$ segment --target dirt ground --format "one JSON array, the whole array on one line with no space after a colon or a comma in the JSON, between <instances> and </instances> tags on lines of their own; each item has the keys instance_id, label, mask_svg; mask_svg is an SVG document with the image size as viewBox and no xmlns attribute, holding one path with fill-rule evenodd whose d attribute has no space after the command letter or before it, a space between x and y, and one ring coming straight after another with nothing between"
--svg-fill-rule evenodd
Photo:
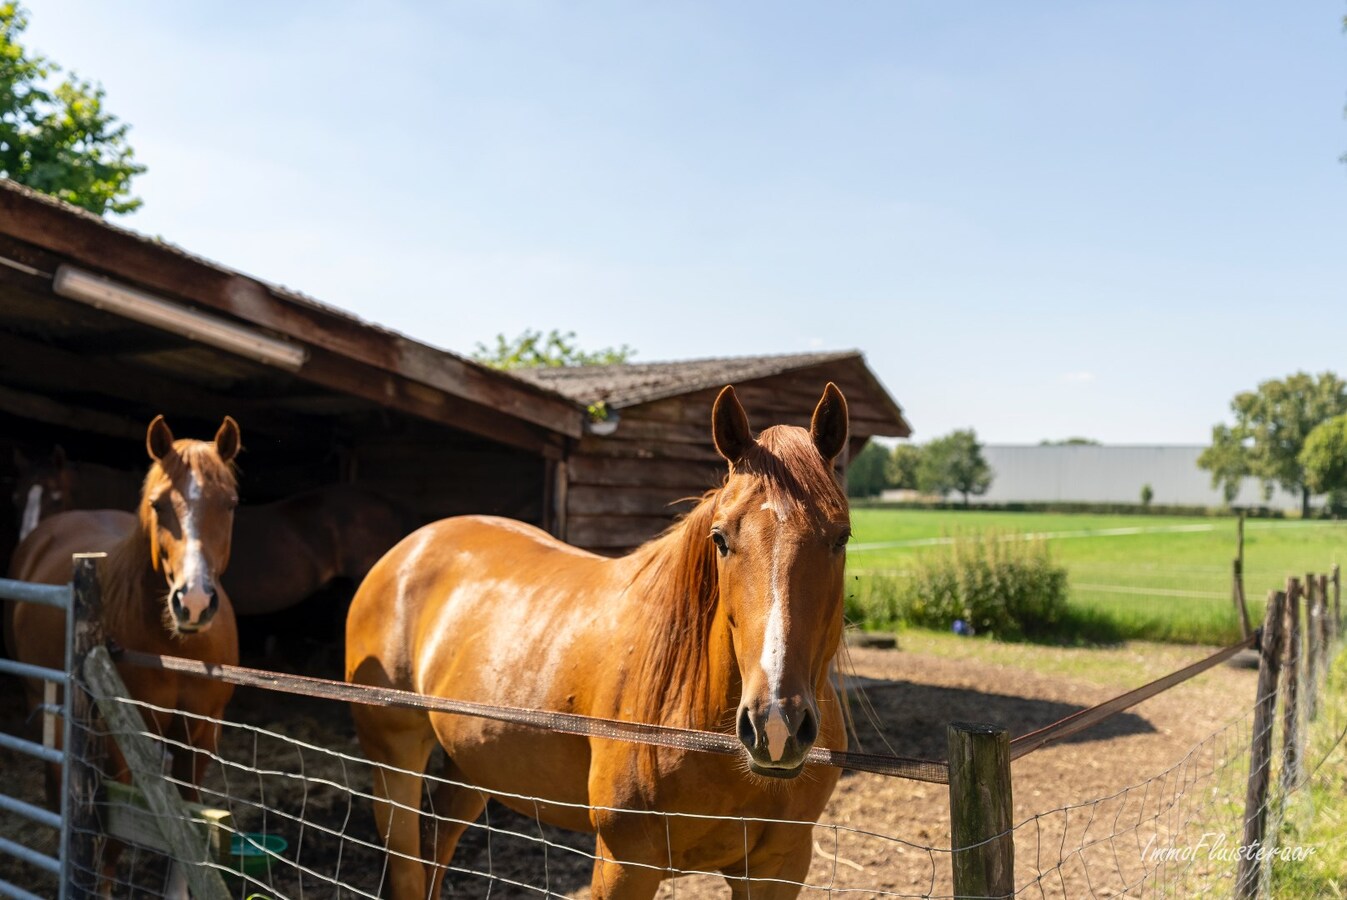
<instances>
[{"instance_id":1,"label":"dirt ground","mask_svg":"<svg viewBox=\"0 0 1347 900\"><path fill-rule=\"evenodd\" d=\"M1249 734L1246 720L1234 721L1252 706L1256 675L1245 658L1202 675L1082 734L1016 761L1012 766L1017 884L1026 897L1187 895L1195 885L1215 884L1217 894L1229 893L1229 866L1206 860L1146 863L1151 847L1184 846L1209 829L1234 836ZM231 710L221 757L208 785L243 829L281 834L290 846L261 884L232 880L237 897L377 897L383 863L367 801L351 794L368 792L370 782L346 710L338 704L240 689ZM862 750L943 759L948 721L992 722L1022 735L1206 655L1205 648L1136 644L1116 649L1020 648L968 640L955 647L851 650ZM946 786L847 772L815 832L815 857L804 896L949 896L948 790ZM494 803L461 842L445 894L453 897L588 896L593 838L545 828ZM154 896L162 883L162 864L151 852L126 853L118 876L142 889L120 888L118 896ZM32 801L40 799L41 772L25 758L0 748L0 783ZM724 879L689 875L666 882L660 896L727 897ZM34 867L0 856L0 878L52 897L55 882ZM56 836L0 811L0 836L51 850ZM0 729L12 734L26 730L16 682L0 679ZM285 742L253 729L283 730Z\"/></svg>"}]
</instances>

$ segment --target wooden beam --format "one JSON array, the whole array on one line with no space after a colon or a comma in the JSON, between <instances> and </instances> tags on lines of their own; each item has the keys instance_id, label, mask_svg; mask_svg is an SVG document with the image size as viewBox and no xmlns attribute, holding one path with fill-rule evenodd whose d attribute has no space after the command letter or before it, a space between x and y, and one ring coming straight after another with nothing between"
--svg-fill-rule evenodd
<instances>
[{"instance_id":1,"label":"wooden beam","mask_svg":"<svg viewBox=\"0 0 1347 900\"><path fill-rule=\"evenodd\" d=\"M157 412L215 419L229 413L247 428L294 441L313 440L315 428L312 422L297 421L295 416L277 416L271 409L272 404L262 399L251 401L193 387L179 380L165 379L130 364L99 357L88 357L0 331L0 372L7 382L38 381L47 391L88 393L134 403Z\"/></svg>"},{"instance_id":2,"label":"wooden beam","mask_svg":"<svg viewBox=\"0 0 1347 900\"><path fill-rule=\"evenodd\" d=\"M0 410L19 417L31 419L52 425L93 432L113 437L139 440L144 438L146 423L132 420L116 415L67 405L46 397L0 386Z\"/></svg>"},{"instance_id":3,"label":"wooden beam","mask_svg":"<svg viewBox=\"0 0 1347 900\"><path fill-rule=\"evenodd\" d=\"M354 365L334 354L316 350L296 377L324 385L438 424L474 434L551 459L559 459L563 456L564 438L557 433L488 408L453 397L392 373L371 370L367 367Z\"/></svg>"}]
</instances>

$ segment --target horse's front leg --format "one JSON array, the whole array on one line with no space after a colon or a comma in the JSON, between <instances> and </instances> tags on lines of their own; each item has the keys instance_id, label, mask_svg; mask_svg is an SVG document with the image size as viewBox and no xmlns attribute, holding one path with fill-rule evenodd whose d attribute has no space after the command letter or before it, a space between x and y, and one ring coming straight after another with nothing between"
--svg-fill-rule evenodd
<instances>
[{"instance_id":1,"label":"horse's front leg","mask_svg":"<svg viewBox=\"0 0 1347 900\"><path fill-rule=\"evenodd\" d=\"M596 861L594 865L591 886L591 899L596 900L649 900L654 897L665 874L663 870L654 865L636 864L632 861L623 861L617 858L600 833L596 840Z\"/></svg>"},{"instance_id":2,"label":"horse's front leg","mask_svg":"<svg viewBox=\"0 0 1347 900\"><path fill-rule=\"evenodd\" d=\"M777 823L765 827L747 861L722 871L731 889L732 900L794 900L801 892L811 867L813 848L813 827L805 824Z\"/></svg>"}]
</instances>

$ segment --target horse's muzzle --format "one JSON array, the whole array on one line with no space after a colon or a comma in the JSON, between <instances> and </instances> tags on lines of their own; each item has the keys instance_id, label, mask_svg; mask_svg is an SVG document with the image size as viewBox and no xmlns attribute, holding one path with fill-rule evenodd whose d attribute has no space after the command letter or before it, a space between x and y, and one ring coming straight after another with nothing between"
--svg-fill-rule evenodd
<instances>
[{"instance_id":1,"label":"horse's muzzle","mask_svg":"<svg viewBox=\"0 0 1347 900\"><path fill-rule=\"evenodd\" d=\"M805 756L818 737L818 716L813 704L800 697L761 704L744 703L740 708L737 723L737 735L750 755L750 767L756 774L779 778L792 778L800 774L804 766Z\"/></svg>"},{"instance_id":2,"label":"horse's muzzle","mask_svg":"<svg viewBox=\"0 0 1347 900\"><path fill-rule=\"evenodd\" d=\"M175 628L179 633L194 633L202 631L208 627L219 607L219 592L213 587L209 587L204 593L207 602L192 603L184 586L173 589L170 598L170 608Z\"/></svg>"}]
</instances>

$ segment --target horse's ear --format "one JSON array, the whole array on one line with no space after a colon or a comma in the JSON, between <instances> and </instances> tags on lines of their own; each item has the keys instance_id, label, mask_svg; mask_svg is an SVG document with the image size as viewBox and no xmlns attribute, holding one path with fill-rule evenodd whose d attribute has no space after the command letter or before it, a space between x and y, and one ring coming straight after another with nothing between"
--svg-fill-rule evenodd
<instances>
[{"instance_id":1,"label":"horse's ear","mask_svg":"<svg viewBox=\"0 0 1347 900\"><path fill-rule=\"evenodd\" d=\"M826 386L812 417L810 431L811 439L825 460L831 462L841 453L847 442L849 429L847 403L839 388L830 381Z\"/></svg>"},{"instance_id":2,"label":"horse's ear","mask_svg":"<svg viewBox=\"0 0 1347 900\"><path fill-rule=\"evenodd\" d=\"M235 457L241 448L241 439L239 426L233 418L226 415L215 437L214 441L217 454L223 462L228 462Z\"/></svg>"},{"instance_id":3,"label":"horse's ear","mask_svg":"<svg viewBox=\"0 0 1347 900\"><path fill-rule=\"evenodd\" d=\"M747 416L732 386L725 386L717 397L713 409L713 437L716 449L729 463L734 463L741 459L754 443Z\"/></svg>"},{"instance_id":4,"label":"horse's ear","mask_svg":"<svg viewBox=\"0 0 1347 900\"><path fill-rule=\"evenodd\" d=\"M147 451L150 457L157 461L161 460L173 450L174 437L165 420L163 415L158 415L151 423L147 432Z\"/></svg>"}]
</instances>

